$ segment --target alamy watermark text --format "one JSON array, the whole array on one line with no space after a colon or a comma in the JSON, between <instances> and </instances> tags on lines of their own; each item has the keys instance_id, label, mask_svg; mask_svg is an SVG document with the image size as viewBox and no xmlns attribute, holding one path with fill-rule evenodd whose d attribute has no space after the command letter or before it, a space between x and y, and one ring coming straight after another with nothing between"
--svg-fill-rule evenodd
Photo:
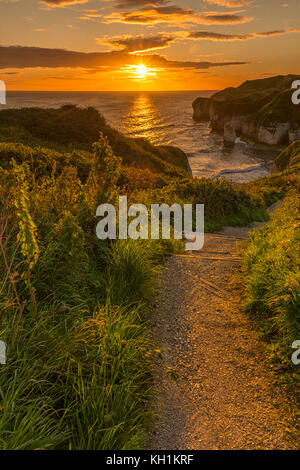
<instances>
[{"instance_id":1,"label":"alamy watermark text","mask_svg":"<svg viewBox=\"0 0 300 470\"><path fill-rule=\"evenodd\" d=\"M195 232L193 229L193 204L184 204L183 210L180 204L174 204L170 206L167 204L152 204L150 217L146 206L142 204L133 204L128 209L127 202L127 196L120 196L118 210L118 235L117 232L117 212L115 207L111 204L106 203L99 205L96 212L96 217L103 217L98 223L96 229L97 237L102 240L109 239L125 239L130 238L135 240L140 239L160 239L160 227L163 239L170 239L172 231L174 239L186 239L185 250L199 250L203 248L204 242L204 204L195 204ZM129 223L128 218L132 218ZM171 225L171 216L173 222Z\"/></svg>"}]
</instances>

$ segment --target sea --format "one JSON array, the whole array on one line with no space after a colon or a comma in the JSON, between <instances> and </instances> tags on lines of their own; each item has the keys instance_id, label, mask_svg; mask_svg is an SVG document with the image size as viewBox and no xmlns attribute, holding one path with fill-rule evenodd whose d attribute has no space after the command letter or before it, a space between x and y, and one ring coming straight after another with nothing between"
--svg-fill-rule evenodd
<instances>
[{"instance_id":1,"label":"sea","mask_svg":"<svg viewBox=\"0 0 300 470\"><path fill-rule=\"evenodd\" d=\"M211 132L209 123L200 123L193 120L192 102L198 97L210 97L215 91L199 91L145 92L30 92L11 91L7 93L7 104L0 108L45 107L59 107L66 104L75 104L82 107L93 106L103 115L111 126L130 137L144 137L154 144L172 145L180 148L187 154L192 173L196 177L223 178L230 179L236 182L243 182L267 175L271 170L272 164L279 151L251 145L238 139L233 147L224 146L222 136Z\"/></svg>"}]
</instances>

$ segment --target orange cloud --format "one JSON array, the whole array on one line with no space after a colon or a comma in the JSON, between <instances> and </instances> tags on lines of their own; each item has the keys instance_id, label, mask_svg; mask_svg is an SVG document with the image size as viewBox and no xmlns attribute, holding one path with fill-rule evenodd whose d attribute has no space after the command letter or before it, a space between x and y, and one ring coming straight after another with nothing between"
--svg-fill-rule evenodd
<instances>
[{"instance_id":1,"label":"orange cloud","mask_svg":"<svg viewBox=\"0 0 300 470\"><path fill-rule=\"evenodd\" d=\"M254 18L239 15L240 12L212 12L198 13L189 8L186 8L174 6L165 6L167 7L147 8L130 12L112 13L104 18L104 23L119 23L142 24L156 24L160 23L179 24L230 24L239 24L251 21Z\"/></svg>"},{"instance_id":2,"label":"orange cloud","mask_svg":"<svg viewBox=\"0 0 300 470\"><path fill-rule=\"evenodd\" d=\"M119 51L126 52L130 54L139 53L153 50L166 48L170 46L173 42L183 40L205 40L219 42L223 42L246 41L258 38L264 38L283 35L293 33L300 33L300 29L294 28L290 28L285 30L276 30L264 32L257 32L242 34L219 33L205 30L188 32L186 31L178 31L170 33L160 33L156 35L148 36L133 36L129 35L113 36L112 37L106 36L100 38L96 38L96 42L101 45L107 45L112 46L114 50Z\"/></svg>"},{"instance_id":3,"label":"orange cloud","mask_svg":"<svg viewBox=\"0 0 300 470\"><path fill-rule=\"evenodd\" d=\"M169 0L119 0L118 4L114 6L116 7L114 8L120 8L118 9L124 8L145 7L155 7L159 5L163 5L169 3Z\"/></svg>"}]
</instances>

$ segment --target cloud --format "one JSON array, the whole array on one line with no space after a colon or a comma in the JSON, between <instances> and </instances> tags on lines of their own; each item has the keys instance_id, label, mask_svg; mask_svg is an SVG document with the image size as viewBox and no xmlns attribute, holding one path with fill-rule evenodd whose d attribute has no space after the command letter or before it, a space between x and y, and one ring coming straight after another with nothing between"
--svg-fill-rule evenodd
<instances>
[{"instance_id":1,"label":"cloud","mask_svg":"<svg viewBox=\"0 0 300 470\"><path fill-rule=\"evenodd\" d=\"M56 49L22 46L0 46L0 68L32 68L36 67L53 68L74 68L78 67L87 68L92 68L96 69L108 65L119 65L123 63L127 56L119 52L101 53L89 53L66 50L67 49Z\"/></svg>"},{"instance_id":2,"label":"cloud","mask_svg":"<svg viewBox=\"0 0 300 470\"><path fill-rule=\"evenodd\" d=\"M169 6L165 6L153 8L144 8L136 11L128 12L112 13L104 18L104 23L119 23L142 24L156 24L160 23L179 24L238 24L245 23L254 19L237 14L241 12L232 12L228 13L224 12L212 12L198 13L191 9L171 5Z\"/></svg>"},{"instance_id":3,"label":"cloud","mask_svg":"<svg viewBox=\"0 0 300 470\"><path fill-rule=\"evenodd\" d=\"M101 45L111 45L115 50L130 53L137 53L160 49L169 47L172 42L182 39L199 40L205 40L219 42L223 42L246 41L258 38L263 38L288 34L293 33L300 33L300 29L294 28L289 29L268 31L266 32L257 32L242 34L218 33L204 30L188 32L184 31L180 31L169 33L162 33L150 36L133 36L129 35L113 36L112 37L106 36L100 38L96 38L96 42Z\"/></svg>"},{"instance_id":4,"label":"cloud","mask_svg":"<svg viewBox=\"0 0 300 470\"><path fill-rule=\"evenodd\" d=\"M44 3L51 7L62 7L70 5L87 3L90 0L38 0L42 3Z\"/></svg>"},{"instance_id":5,"label":"cloud","mask_svg":"<svg viewBox=\"0 0 300 470\"><path fill-rule=\"evenodd\" d=\"M120 9L124 8L147 7L155 7L167 4L171 2L168 0L105 0L108 1L118 2L114 7ZM213 4L230 8L243 7L253 3L254 0L204 0L206 3Z\"/></svg>"},{"instance_id":6,"label":"cloud","mask_svg":"<svg viewBox=\"0 0 300 470\"><path fill-rule=\"evenodd\" d=\"M143 55L143 63L149 67L177 68L184 68L203 69L207 69L213 67L221 67L235 65L244 65L249 62L237 61L211 62L207 61L206 62L194 61L173 61L169 60L164 57L159 55L155 55L149 56Z\"/></svg>"},{"instance_id":7,"label":"cloud","mask_svg":"<svg viewBox=\"0 0 300 470\"><path fill-rule=\"evenodd\" d=\"M204 0L206 3L219 5L220 6L224 6L230 8L234 8L239 7L246 6L252 3L253 3L254 0Z\"/></svg>"},{"instance_id":8,"label":"cloud","mask_svg":"<svg viewBox=\"0 0 300 470\"><path fill-rule=\"evenodd\" d=\"M247 17L234 13L211 12L213 13L208 13L201 15L199 15L200 19L199 23L202 24L240 24L248 22L253 20L253 18L251 17Z\"/></svg>"},{"instance_id":9,"label":"cloud","mask_svg":"<svg viewBox=\"0 0 300 470\"><path fill-rule=\"evenodd\" d=\"M178 68L207 69L213 67L222 67L234 65L242 65L247 63L240 61L213 62L185 61L173 61L159 55L142 55L136 56L123 51L101 52L93 52L87 53L61 49L54 49L23 46L0 46L0 69L48 68L83 68L98 71L120 70L120 68L132 65L137 65L142 61L147 67L155 67L171 69Z\"/></svg>"},{"instance_id":10,"label":"cloud","mask_svg":"<svg viewBox=\"0 0 300 470\"><path fill-rule=\"evenodd\" d=\"M168 0L119 0L119 1L115 7L120 9L125 8L146 7L155 7L159 5L164 5L170 1Z\"/></svg>"},{"instance_id":11,"label":"cloud","mask_svg":"<svg viewBox=\"0 0 300 470\"><path fill-rule=\"evenodd\" d=\"M84 13L84 16L83 16L78 19L87 20L91 20L91 21L102 17L102 14L98 13Z\"/></svg>"},{"instance_id":12,"label":"cloud","mask_svg":"<svg viewBox=\"0 0 300 470\"><path fill-rule=\"evenodd\" d=\"M156 49L160 49L168 47L171 42L175 41L177 37L176 35L158 34L158 35L146 37L142 36L137 36L135 37L126 35L110 37L96 38L97 44L106 44L110 45L119 50L125 51L129 53L145 51L148 51Z\"/></svg>"},{"instance_id":13,"label":"cloud","mask_svg":"<svg viewBox=\"0 0 300 470\"><path fill-rule=\"evenodd\" d=\"M269 37L274 36L282 35L290 33L299 33L300 29L294 28L290 29L282 30L277 30L265 32L256 33L240 34L226 34L218 33L207 31L196 31L189 33L187 37L190 39L201 40L207 40L219 42L245 41L257 38Z\"/></svg>"}]
</instances>

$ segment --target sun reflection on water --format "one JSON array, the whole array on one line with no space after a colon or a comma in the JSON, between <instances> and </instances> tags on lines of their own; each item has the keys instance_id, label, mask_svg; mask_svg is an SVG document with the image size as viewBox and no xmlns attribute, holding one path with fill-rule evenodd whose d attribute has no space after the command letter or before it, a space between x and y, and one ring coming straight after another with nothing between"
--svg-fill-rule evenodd
<instances>
[{"instance_id":1,"label":"sun reflection on water","mask_svg":"<svg viewBox=\"0 0 300 470\"><path fill-rule=\"evenodd\" d=\"M150 97L147 93L143 93L134 97L133 101L132 106L129 111L127 119L128 119L127 128L131 136L136 137L140 137L148 139L152 142L156 142L159 138L159 134L161 130L161 119L153 102Z\"/></svg>"}]
</instances>

